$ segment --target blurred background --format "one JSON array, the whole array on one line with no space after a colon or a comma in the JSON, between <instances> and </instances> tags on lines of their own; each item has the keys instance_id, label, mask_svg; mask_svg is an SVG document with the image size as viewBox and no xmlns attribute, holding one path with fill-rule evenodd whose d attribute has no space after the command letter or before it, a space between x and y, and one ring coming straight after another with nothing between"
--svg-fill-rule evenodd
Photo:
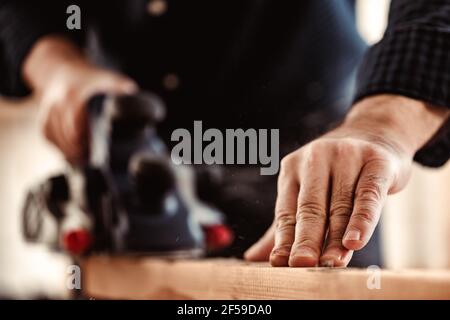
<instances>
[{"instance_id":1,"label":"blurred background","mask_svg":"<svg viewBox=\"0 0 450 320\"><path fill-rule=\"evenodd\" d=\"M26 297L40 295L44 297L66 297L65 285L66 267L69 262L65 257L52 253L36 245L27 244L23 241L20 230L20 212L26 190L32 185L45 178L52 172L58 172L63 168L63 162L59 153L43 139L40 131L37 105L31 100L9 100L0 98L0 195L0 297ZM383 257L386 268L450 268L450 162L445 167L438 169L428 169L415 165L410 183L404 191L389 198L381 223ZM359 0L357 7L358 28L364 39L370 44L377 42L382 36L387 21L388 0Z\"/></svg>"}]
</instances>

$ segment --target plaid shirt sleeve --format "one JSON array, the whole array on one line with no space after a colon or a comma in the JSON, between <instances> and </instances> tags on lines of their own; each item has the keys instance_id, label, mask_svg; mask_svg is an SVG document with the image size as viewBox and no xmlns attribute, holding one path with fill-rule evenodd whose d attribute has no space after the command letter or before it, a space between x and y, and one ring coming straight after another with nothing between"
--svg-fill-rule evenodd
<instances>
[{"instance_id":1,"label":"plaid shirt sleeve","mask_svg":"<svg viewBox=\"0 0 450 320\"><path fill-rule=\"evenodd\" d=\"M392 0L387 29L382 40L368 50L359 68L356 101L371 95L385 93L398 94L421 100L436 105L450 108L450 0ZM442 166L450 157L450 119L439 131L415 156L416 161L428 166Z\"/></svg>"}]
</instances>

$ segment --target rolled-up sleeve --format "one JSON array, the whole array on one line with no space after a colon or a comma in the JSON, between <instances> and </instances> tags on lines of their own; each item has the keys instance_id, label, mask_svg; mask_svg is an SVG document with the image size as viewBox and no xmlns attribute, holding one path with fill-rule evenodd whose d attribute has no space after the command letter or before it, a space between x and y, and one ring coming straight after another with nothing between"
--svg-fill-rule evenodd
<instances>
[{"instance_id":1,"label":"rolled-up sleeve","mask_svg":"<svg viewBox=\"0 0 450 320\"><path fill-rule=\"evenodd\" d=\"M50 34L62 34L70 38L80 44L83 40L83 30L68 30L66 27L66 20L68 16L66 12L69 2L64 0L56 1L3 0L0 0L0 93L4 95L15 96L22 96L28 94L29 90L23 80L21 71L23 62L35 42L42 36Z\"/></svg>"},{"instance_id":2,"label":"rolled-up sleeve","mask_svg":"<svg viewBox=\"0 0 450 320\"><path fill-rule=\"evenodd\" d=\"M391 4L388 26L382 40L370 48L366 54L359 68L356 95L356 101L371 95L386 93L398 94L421 100L439 106L450 107L450 0L393 0ZM441 166L450 158L450 121L448 121L439 131L415 156L415 160L427 166Z\"/></svg>"}]
</instances>

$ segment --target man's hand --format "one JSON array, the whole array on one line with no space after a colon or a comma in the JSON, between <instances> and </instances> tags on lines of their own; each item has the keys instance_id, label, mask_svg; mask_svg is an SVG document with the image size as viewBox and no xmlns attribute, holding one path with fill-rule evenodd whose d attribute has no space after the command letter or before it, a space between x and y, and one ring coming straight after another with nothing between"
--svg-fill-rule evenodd
<instances>
[{"instance_id":1,"label":"man's hand","mask_svg":"<svg viewBox=\"0 0 450 320\"><path fill-rule=\"evenodd\" d=\"M390 95L381 95L365 99L354 106L341 126L285 157L282 161L278 184L278 193L273 224L263 237L245 253L246 260L257 261L269 260L273 266L311 267L319 265L324 266L346 266L350 261L353 251L362 249L368 242L376 226L387 195L400 191L408 182L414 153L438 130L450 113L444 108L431 107L419 101L403 97Z\"/></svg>"},{"instance_id":2,"label":"man's hand","mask_svg":"<svg viewBox=\"0 0 450 320\"><path fill-rule=\"evenodd\" d=\"M70 162L77 163L84 161L86 157L87 147L87 135L86 102L94 95L100 93L132 93L137 90L136 83L122 75L99 68L89 63L78 49L65 39L51 36L39 40L26 59L23 70L25 78L34 92L39 97L40 107L45 115L44 120L44 132L47 138L59 148Z\"/></svg>"}]
</instances>

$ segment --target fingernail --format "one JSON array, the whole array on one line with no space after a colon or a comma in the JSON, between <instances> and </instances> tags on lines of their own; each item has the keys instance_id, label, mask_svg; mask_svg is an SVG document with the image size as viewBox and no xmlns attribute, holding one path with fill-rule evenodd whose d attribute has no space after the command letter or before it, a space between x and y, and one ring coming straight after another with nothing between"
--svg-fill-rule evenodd
<instances>
[{"instance_id":1,"label":"fingernail","mask_svg":"<svg viewBox=\"0 0 450 320\"><path fill-rule=\"evenodd\" d=\"M334 261L332 260L327 260L322 262L321 262L320 266L322 267L326 267L330 268L334 267Z\"/></svg>"},{"instance_id":2,"label":"fingernail","mask_svg":"<svg viewBox=\"0 0 450 320\"><path fill-rule=\"evenodd\" d=\"M289 266L294 267L317 267L319 263L318 258L314 251L311 249L303 247L301 247L296 249L290 257L289 260Z\"/></svg>"},{"instance_id":3,"label":"fingernail","mask_svg":"<svg viewBox=\"0 0 450 320\"><path fill-rule=\"evenodd\" d=\"M360 239L360 231L356 230L352 230L347 232L344 238L344 240L353 241L359 241Z\"/></svg>"},{"instance_id":4,"label":"fingernail","mask_svg":"<svg viewBox=\"0 0 450 320\"><path fill-rule=\"evenodd\" d=\"M315 256L314 252L312 250L305 248L300 248L302 249L298 249L294 254L295 257L301 257L310 258L314 258Z\"/></svg>"},{"instance_id":5,"label":"fingernail","mask_svg":"<svg viewBox=\"0 0 450 320\"><path fill-rule=\"evenodd\" d=\"M277 256L281 256L286 257L290 255L290 246L289 248L283 247L277 247L279 248L274 248L271 254L272 255Z\"/></svg>"}]
</instances>

